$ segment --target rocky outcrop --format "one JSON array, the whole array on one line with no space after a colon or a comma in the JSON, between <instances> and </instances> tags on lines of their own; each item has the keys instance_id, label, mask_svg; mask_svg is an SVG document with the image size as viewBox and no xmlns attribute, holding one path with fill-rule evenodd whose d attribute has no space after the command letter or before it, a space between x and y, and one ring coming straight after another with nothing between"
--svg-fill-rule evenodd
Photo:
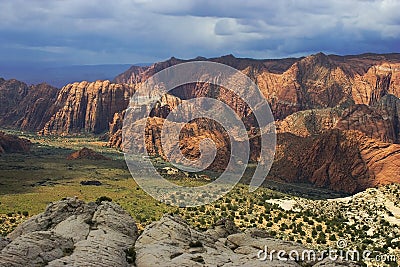
<instances>
[{"instance_id":1,"label":"rocky outcrop","mask_svg":"<svg viewBox=\"0 0 400 267\"><path fill-rule=\"evenodd\" d=\"M257 257L259 250L263 250L265 246L276 249L284 249L287 251L294 249L301 251L306 249L293 243L275 240L271 238L266 238L267 234L257 236L257 234L250 231L243 233L234 232L230 233L226 232L223 225L217 231L211 230L208 232L200 232L193 229L185 222L178 217L164 216L161 220L152 224L146 228L135 244L136 256L136 263L138 267L154 265L161 266L241 266L245 265L250 266L264 266L267 262L260 261ZM289 261L284 263L278 261L275 257L275 260L268 262L268 266L299 266L295 261Z\"/></svg>"},{"instance_id":2,"label":"rocky outcrop","mask_svg":"<svg viewBox=\"0 0 400 267\"><path fill-rule=\"evenodd\" d=\"M32 145L32 144L28 139L20 138L14 135L6 134L4 132L0 132L0 154L3 153L17 153L21 152L24 153L29 152Z\"/></svg>"},{"instance_id":3,"label":"rocky outcrop","mask_svg":"<svg viewBox=\"0 0 400 267\"><path fill-rule=\"evenodd\" d=\"M66 160L90 159L88 160L110 160L110 159L96 152L91 149L85 147L80 150L74 152L67 156Z\"/></svg>"},{"instance_id":4,"label":"rocky outcrop","mask_svg":"<svg viewBox=\"0 0 400 267\"><path fill-rule=\"evenodd\" d=\"M299 256L307 248L293 242L278 240L271 237L265 231L258 229L249 229L244 232L240 232L231 221L224 219L219 220L214 227L204 232L196 231L178 216L164 215L161 220L148 225L139 237L137 227L132 217L116 204L108 201L85 203L75 198L66 199L50 204L43 213L33 217L16 228L6 239L0 238L0 265L9 267L32 266L91 266L95 267L124 266L172 266L284 266L300 266L300 262L309 266L359 266L351 261L344 262L340 261L333 262L326 259L321 261L306 258L302 261L289 258L289 253L296 250ZM276 251L284 250L279 256L285 260L279 259L277 252L271 254L272 250ZM267 247L267 255L263 252ZM266 256L265 260L261 259Z\"/></svg>"},{"instance_id":5,"label":"rocky outcrop","mask_svg":"<svg viewBox=\"0 0 400 267\"><path fill-rule=\"evenodd\" d=\"M336 127L338 122L341 118L344 111L343 109L335 108L329 108L327 109L314 109L296 112L288 116L283 120L279 120L275 122L276 128L277 133L291 133L297 136L304 137L311 136L315 136L332 129Z\"/></svg>"},{"instance_id":6,"label":"rocky outcrop","mask_svg":"<svg viewBox=\"0 0 400 267\"><path fill-rule=\"evenodd\" d=\"M395 143L397 138L394 127L394 123L389 117L387 112L365 105L354 105L345 111L340 118L337 123L336 128L343 130L353 130L358 131L362 133L368 137L388 143ZM394 116L394 114L390 114L390 116Z\"/></svg>"},{"instance_id":7,"label":"rocky outcrop","mask_svg":"<svg viewBox=\"0 0 400 267\"><path fill-rule=\"evenodd\" d=\"M18 128L25 130L36 131L41 129L50 118L52 114L49 109L49 107L55 100L59 89L46 84L33 85L29 86L22 82L13 79L11 80L5 80L0 78L0 126Z\"/></svg>"},{"instance_id":8,"label":"rocky outcrop","mask_svg":"<svg viewBox=\"0 0 400 267\"><path fill-rule=\"evenodd\" d=\"M180 134L179 147L185 157L192 160L199 159L201 154L200 149L200 142L206 138L212 140L216 148L216 157L208 169L220 170L225 168L229 162L230 148L229 136L224 131L221 126L213 121L205 119L198 119L186 124L182 123L174 123L174 126L182 127ZM163 144L161 141L161 131L164 126L165 119L154 117L152 118L135 121L133 126L129 127L130 132L126 133L124 146L126 146L124 151L132 151L143 154L146 148L148 155L154 156L158 155L169 161L182 164L181 159L177 153L172 153L176 148L176 144L171 139L165 139ZM145 143L136 142L141 139L142 132L134 131L137 129L145 129ZM167 125L166 131L173 131L168 129L171 125Z\"/></svg>"},{"instance_id":9,"label":"rocky outcrop","mask_svg":"<svg viewBox=\"0 0 400 267\"><path fill-rule=\"evenodd\" d=\"M122 148L122 134L123 120L125 115L125 111L123 111L119 113L115 113L112 121L110 122L109 127L108 138L109 136L108 145L111 147Z\"/></svg>"},{"instance_id":10,"label":"rocky outcrop","mask_svg":"<svg viewBox=\"0 0 400 267\"><path fill-rule=\"evenodd\" d=\"M356 105L352 105L345 109L341 108L315 109L297 112L290 115L283 120L276 122L277 133L292 133L298 136L304 137L309 136L316 136L332 129L349 130L354 130L362 133L371 138L390 143L396 143L398 136L397 132L398 118L398 107L395 101L388 100L379 107L369 106L362 104ZM379 103L392 97L398 100L398 98L390 95L384 97Z\"/></svg>"},{"instance_id":11,"label":"rocky outcrop","mask_svg":"<svg viewBox=\"0 0 400 267\"><path fill-rule=\"evenodd\" d=\"M389 94L384 96L373 106L376 108L382 113L385 118L386 119L390 120L392 126L395 139L395 143L400 143L400 99L393 95Z\"/></svg>"},{"instance_id":12,"label":"rocky outcrop","mask_svg":"<svg viewBox=\"0 0 400 267\"><path fill-rule=\"evenodd\" d=\"M275 160L268 178L281 180L287 182L301 182L310 183L320 187L327 188L340 192L355 193L374 186L400 182L400 171L398 167L398 162L400 162L400 145L381 142L370 138L357 131L343 131L334 129L315 137L301 137L288 133L278 134L278 142Z\"/></svg>"},{"instance_id":13,"label":"rocky outcrop","mask_svg":"<svg viewBox=\"0 0 400 267\"><path fill-rule=\"evenodd\" d=\"M219 62L233 67L241 71L252 79L258 86L270 104L275 119L283 119L294 112L316 108L327 108L354 102L358 104L372 104L388 93L399 97L400 70L399 65L400 58L398 54L378 55L371 54L343 57L319 53L304 58L292 59L266 60L240 59L230 55L217 58L197 58L189 60L183 60L172 58L164 62L157 63L147 68L134 67L126 72L116 77L115 81L138 84L162 69L181 63L195 60ZM222 88L216 88L207 84L193 84L184 86L178 90L174 90L173 94L183 99L202 96L211 96L222 100L234 109L240 100L229 91Z\"/></svg>"},{"instance_id":14,"label":"rocky outcrop","mask_svg":"<svg viewBox=\"0 0 400 267\"><path fill-rule=\"evenodd\" d=\"M140 267L145 266L248 266L300 266L299 261L291 260L288 254L291 251L296 251L301 255L306 248L296 243L279 240L269 237L268 233L258 229L249 229L244 232L237 231L230 221L224 220L219 221L213 229L202 232L193 229L185 222L181 218L165 215L161 220L148 226L137 240L135 245L136 257L136 266ZM302 265L313 266L358 266L358 264L351 262L332 262L326 259L320 263L305 259ZM267 254L266 260L261 260L266 247L269 252L273 250L277 251L281 250L287 253L283 253L284 261L278 259L277 253ZM261 259L257 257L260 255Z\"/></svg>"},{"instance_id":15,"label":"rocky outcrop","mask_svg":"<svg viewBox=\"0 0 400 267\"><path fill-rule=\"evenodd\" d=\"M138 235L136 224L130 216L121 207L114 203L105 201L98 203L85 203L75 198L68 198L49 205L43 213L33 217L19 226L8 236L9 242L0 252L0 266L102 266L106 267L113 266L132 266L133 260L129 252L132 248Z\"/></svg>"},{"instance_id":16,"label":"rocky outcrop","mask_svg":"<svg viewBox=\"0 0 400 267\"><path fill-rule=\"evenodd\" d=\"M179 63L197 60L219 62L233 67L244 73L257 84L270 105L277 123L278 133L292 133L297 135L286 140L278 139L278 146L288 148L279 153L287 156L285 165L280 159L278 166L285 166L288 181L308 181L320 186L351 192L360 190L370 184L380 183L381 179L376 174L375 159L361 159L366 168L365 172L343 169L356 166L341 161L342 157L355 164L351 157L360 154L367 149L360 144L376 142L377 146L396 148L390 144L400 142L399 100L400 92L400 54L388 54L384 55L368 54L353 56L337 56L320 53L297 59L267 60L240 59L230 55L212 59L200 58L184 60L174 58L145 67L133 67L114 79L116 84L105 81L75 83L66 86L59 92L55 101L43 114L42 102L35 101L36 112L44 116L37 119L21 111L14 113L8 111L17 104L2 95L11 95L10 99L20 99L30 91L22 83L0 80L6 89L0 89L1 112L6 114L0 118L0 124L23 125L44 125L41 134L109 133L109 145L122 148L122 128L125 109L134 91L148 78L159 71ZM243 121L251 139L251 147L255 150L259 149L259 141L256 133L258 126L250 109L240 98L228 89L205 83L194 83L179 87L162 97L151 111L147 106L139 107L140 112L150 114L150 123L146 129L146 146L152 154L167 158L160 145L160 130L163 120L171 110L186 99L202 97L211 97L224 102L234 110ZM193 159L199 156L198 145L203 138L209 138L217 144L218 156L212 168L223 169L229 156L229 144L222 130L211 122L191 121L182 132L179 146L183 153ZM347 133L343 138L333 133L336 129L341 133L358 132L367 139L342 143L342 140L347 140ZM319 155L314 162L305 157L301 162L304 166L291 168L290 161L307 152L312 156ZM305 145L301 154L291 150L290 146L295 148L299 146L291 142L298 142ZM181 112L182 118L186 118L193 110L183 108ZM318 152L323 150L341 152L335 156ZM328 164L327 159L339 161L336 165ZM257 160L257 153L252 151L251 160ZM344 144L348 144L347 151L338 149ZM133 123L143 126L145 120L139 120ZM388 179L393 181L395 172L390 172ZM157 89L149 92L149 98L157 93ZM292 145L285 145L289 139ZM286 177L277 173L276 177Z\"/></svg>"},{"instance_id":17,"label":"rocky outcrop","mask_svg":"<svg viewBox=\"0 0 400 267\"><path fill-rule=\"evenodd\" d=\"M352 89L352 97L356 103L373 105L379 101L382 97L388 94L391 94L399 97L400 91L399 87L400 85L400 66L399 62L393 63L389 63L386 61L385 63L377 64L370 67L366 73L361 75L357 74L354 78Z\"/></svg>"},{"instance_id":18,"label":"rocky outcrop","mask_svg":"<svg viewBox=\"0 0 400 267\"><path fill-rule=\"evenodd\" d=\"M138 84L146 80L149 76L145 76L143 75L149 68L150 67L132 66L130 68L123 73L119 74L113 81L114 83L125 84Z\"/></svg>"},{"instance_id":19,"label":"rocky outcrop","mask_svg":"<svg viewBox=\"0 0 400 267\"><path fill-rule=\"evenodd\" d=\"M133 92L133 86L118 84L114 84L107 81L98 81L90 83L85 81L78 83L78 82L64 86L59 93L55 102L51 108L54 114L46 124L41 132L43 134L71 134L83 132L99 134L108 130L109 124L112 120L115 113L120 112L126 108L129 102L129 98Z\"/></svg>"}]
</instances>

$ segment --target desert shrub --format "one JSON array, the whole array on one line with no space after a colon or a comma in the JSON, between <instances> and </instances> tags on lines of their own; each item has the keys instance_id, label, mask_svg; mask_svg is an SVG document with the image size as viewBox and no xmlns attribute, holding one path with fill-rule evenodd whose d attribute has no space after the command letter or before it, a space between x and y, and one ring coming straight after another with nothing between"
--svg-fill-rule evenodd
<instances>
[{"instance_id":1,"label":"desert shrub","mask_svg":"<svg viewBox=\"0 0 400 267\"><path fill-rule=\"evenodd\" d=\"M131 264L134 264L136 259L136 250L135 252L134 247L131 247L126 250L125 249L126 258L127 262Z\"/></svg>"}]
</instances>

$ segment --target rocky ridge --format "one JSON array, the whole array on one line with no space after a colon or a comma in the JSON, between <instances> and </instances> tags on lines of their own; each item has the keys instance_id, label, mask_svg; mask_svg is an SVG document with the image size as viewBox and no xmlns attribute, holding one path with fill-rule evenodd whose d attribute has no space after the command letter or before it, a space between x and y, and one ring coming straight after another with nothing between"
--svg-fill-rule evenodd
<instances>
[{"instance_id":1,"label":"rocky ridge","mask_svg":"<svg viewBox=\"0 0 400 267\"><path fill-rule=\"evenodd\" d=\"M8 127L19 128L23 130L30 130L37 131L43 128L45 123L49 120L52 114L49 105L52 105L57 97L58 89L46 84L33 85L29 86L22 82L13 79L11 80L5 80L0 77L0 127Z\"/></svg>"},{"instance_id":2,"label":"rocky ridge","mask_svg":"<svg viewBox=\"0 0 400 267\"><path fill-rule=\"evenodd\" d=\"M269 103L276 122L278 133L290 133L303 138L313 137L307 140L299 139L300 143L318 142L317 136L337 129L343 132L356 131L362 134L372 142L377 141L382 147L400 143L400 58L400 54L341 56L318 54L296 59L266 60L240 59L231 55L208 59L199 57L191 60L183 60L174 58L145 67L133 67L115 78L114 83L107 81L73 83L65 86L55 94L53 88L48 96L42 92L46 86L40 86L39 94L30 93L36 91L17 81L0 80L0 89L1 113L6 114L0 120L0 125L19 127L32 130L40 130L41 134L49 135L53 134L62 135L85 133L99 134L108 133L110 146L122 148L122 131L124 112L129 103L129 99L141 84L156 72L179 63L197 60L219 62L236 68L248 76L257 84ZM225 103L233 109L243 121L251 139L252 152L251 159L256 161L259 144L257 133L257 124L249 107L236 95L227 89L204 83L197 83L178 87L160 99L151 111L145 106L141 106L141 112L150 113L152 125L148 124L146 145L152 154L164 157L159 138L159 129L169 112L186 99L201 97L212 97ZM215 126L193 120L182 135L180 149L190 158L196 158L199 154L198 144L203 137L208 137L216 143L220 152L213 167L220 168L226 165L229 147L224 136ZM381 184L371 167L367 167L365 172L370 182L358 182L346 191L361 190L368 184ZM323 170L322 165L311 162L302 162L306 169ZM348 171L335 168L330 171L329 177L341 177ZM309 176L306 180L321 186L332 187L325 178L320 182ZM20 99L30 99L22 96L32 94L35 101L20 105L14 105ZM334 139L314 146L327 145L340 140L333 135L328 134L323 137ZM289 168L282 176L292 177L293 170ZM184 118L193 111L185 108L182 114ZM387 172L390 181L394 179L396 172ZM301 169L297 174L301 177L306 173L314 173ZM51 101L51 106L44 110L43 104ZM343 157L347 158L353 152L344 152ZM339 142L327 148L341 147ZM156 92L148 92L150 97ZM143 125L144 121L134 122ZM288 150L284 155L291 155Z\"/></svg>"},{"instance_id":3,"label":"rocky ridge","mask_svg":"<svg viewBox=\"0 0 400 267\"><path fill-rule=\"evenodd\" d=\"M131 217L115 203L104 201L100 203L86 203L74 198L69 198L49 205L44 213L35 216L21 225L8 236L8 240L2 240L3 244L8 243L0 252L0 266L7 266L122 266L131 266L129 262L132 262L127 255L127 251L133 246L138 235L136 225Z\"/></svg>"},{"instance_id":4,"label":"rocky ridge","mask_svg":"<svg viewBox=\"0 0 400 267\"><path fill-rule=\"evenodd\" d=\"M216 223L215 227L205 232L200 232L192 228L179 217L165 215L161 220L151 224L139 235L134 220L121 207L114 203L106 201L94 203L85 203L75 198L68 198L49 205L43 213L33 217L21 225L5 239L0 238L0 265L6 266L128 266L241 266L301 266L305 264L309 266L359 266L355 263L340 261L333 262L326 259L318 262L313 260L295 261L287 258L290 251L295 250L301 254L306 248L293 242L283 241L271 238L263 230L251 229L240 233L231 222L223 219ZM279 260L276 254L272 254L272 260L260 261L257 256L260 250L264 250L266 246L271 249L286 251L285 261Z\"/></svg>"},{"instance_id":5,"label":"rocky ridge","mask_svg":"<svg viewBox=\"0 0 400 267\"><path fill-rule=\"evenodd\" d=\"M290 133L286 133L278 134L278 138L275 159L268 177L272 179L293 183L299 182L304 183L311 183L318 187L327 188L340 192L355 193L359 192L367 188L382 185L399 182L400 173L397 166L400 161L400 145L386 143L369 138L357 131L343 131L334 129L317 136L311 137L300 137Z\"/></svg>"}]
</instances>

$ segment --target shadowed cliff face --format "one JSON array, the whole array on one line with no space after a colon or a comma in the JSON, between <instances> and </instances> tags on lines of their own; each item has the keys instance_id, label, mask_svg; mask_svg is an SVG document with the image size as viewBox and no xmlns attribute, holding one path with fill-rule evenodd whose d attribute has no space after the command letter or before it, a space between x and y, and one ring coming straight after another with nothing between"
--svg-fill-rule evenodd
<instances>
[{"instance_id":1,"label":"shadowed cliff face","mask_svg":"<svg viewBox=\"0 0 400 267\"><path fill-rule=\"evenodd\" d=\"M57 97L58 89L46 84L33 85L29 86L22 82L15 80L5 80L0 78L0 127L7 127L20 128L24 130L39 130L43 128L45 124L50 118L52 114L50 107L51 107Z\"/></svg>"},{"instance_id":2,"label":"shadowed cliff face","mask_svg":"<svg viewBox=\"0 0 400 267\"><path fill-rule=\"evenodd\" d=\"M351 193L355 193L374 186L396 182L399 182L400 172L398 165L400 161L400 145L396 144L389 144L369 138L357 131L343 131L335 129L314 137L301 137L288 133L278 134L278 142L276 156L269 177L287 182L302 182L314 184L318 187L329 188L335 191Z\"/></svg>"}]
</instances>

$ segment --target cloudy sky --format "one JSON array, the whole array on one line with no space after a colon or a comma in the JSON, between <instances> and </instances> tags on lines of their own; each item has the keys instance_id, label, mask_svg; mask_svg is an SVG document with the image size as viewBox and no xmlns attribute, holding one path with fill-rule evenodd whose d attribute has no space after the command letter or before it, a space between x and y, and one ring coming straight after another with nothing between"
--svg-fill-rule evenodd
<instances>
[{"instance_id":1,"label":"cloudy sky","mask_svg":"<svg viewBox=\"0 0 400 267\"><path fill-rule=\"evenodd\" d=\"M209 57L232 54L238 57L270 58L299 56L321 51L326 53L343 54L400 52L400 0L394 0L216 0L117 0L111 1L95 0L0 0L0 64L15 64L29 63L42 64L99 64L122 63L155 62L174 56L181 58L192 58L199 55Z\"/></svg>"}]
</instances>

